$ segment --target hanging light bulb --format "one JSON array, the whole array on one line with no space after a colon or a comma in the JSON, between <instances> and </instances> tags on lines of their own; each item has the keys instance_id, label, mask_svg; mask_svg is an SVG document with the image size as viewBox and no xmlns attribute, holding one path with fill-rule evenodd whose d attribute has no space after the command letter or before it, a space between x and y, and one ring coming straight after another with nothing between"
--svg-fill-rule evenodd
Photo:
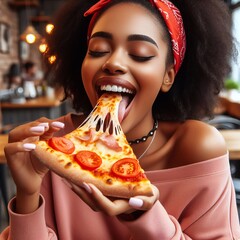
<instances>
[{"instance_id":1,"label":"hanging light bulb","mask_svg":"<svg viewBox=\"0 0 240 240\"><path fill-rule=\"evenodd\" d=\"M29 25L22 34L21 33L20 39L27 42L27 43L31 44L35 43L38 39L40 39L41 36L40 35L35 29L32 25Z\"/></svg>"},{"instance_id":2,"label":"hanging light bulb","mask_svg":"<svg viewBox=\"0 0 240 240\"><path fill-rule=\"evenodd\" d=\"M52 34L51 33L54 27L54 25L50 23L48 24L47 24L45 29L48 34Z\"/></svg>"},{"instance_id":3,"label":"hanging light bulb","mask_svg":"<svg viewBox=\"0 0 240 240\"><path fill-rule=\"evenodd\" d=\"M48 46L45 39L42 39L40 44L39 47L39 51L42 53L48 52L47 51Z\"/></svg>"},{"instance_id":4,"label":"hanging light bulb","mask_svg":"<svg viewBox=\"0 0 240 240\"><path fill-rule=\"evenodd\" d=\"M50 64L52 64L56 61L56 57L57 56L53 55L49 57L48 60Z\"/></svg>"}]
</instances>

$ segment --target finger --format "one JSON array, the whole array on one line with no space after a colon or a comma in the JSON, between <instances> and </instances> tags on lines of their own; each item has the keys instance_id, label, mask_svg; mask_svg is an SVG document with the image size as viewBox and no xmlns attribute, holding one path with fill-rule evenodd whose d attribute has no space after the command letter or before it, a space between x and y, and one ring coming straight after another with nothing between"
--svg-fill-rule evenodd
<instances>
[{"instance_id":1,"label":"finger","mask_svg":"<svg viewBox=\"0 0 240 240\"><path fill-rule=\"evenodd\" d=\"M103 195L101 191L95 186L92 184L88 184L92 191L92 193L91 193L94 198L97 205L99 209L104 211L106 213L111 216L115 216L128 211L132 208L131 207L126 199L121 199L111 200L107 197Z\"/></svg>"},{"instance_id":2,"label":"finger","mask_svg":"<svg viewBox=\"0 0 240 240\"><path fill-rule=\"evenodd\" d=\"M59 130L59 129L63 129L65 126L66 125L62 122L57 121L53 121L52 123L51 121L51 126L56 129Z\"/></svg>"},{"instance_id":3,"label":"finger","mask_svg":"<svg viewBox=\"0 0 240 240\"><path fill-rule=\"evenodd\" d=\"M64 124L64 123L57 121L53 121L49 123L49 127L47 131L43 134L45 135L41 135L41 139L44 140L46 140L52 137L54 133L55 133L61 129L63 129L65 125Z\"/></svg>"},{"instance_id":4,"label":"finger","mask_svg":"<svg viewBox=\"0 0 240 240\"><path fill-rule=\"evenodd\" d=\"M80 187L65 179L62 179L63 182L75 193L94 211L98 211L98 209L95 204L94 202L89 195L90 194L92 194L88 191L91 191L89 187L83 183L82 186L83 187Z\"/></svg>"},{"instance_id":5,"label":"finger","mask_svg":"<svg viewBox=\"0 0 240 240\"><path fill-rule=\"evenodd\" d=\"M159 192L158 188L153 185L152 186L153 192L153 196L149 197L145 196L136 196L129 199L129 205L133 208L138 210L142 210L145 211L151 209L154 204L159 198Z\"/></svg>"},{"instance_id":6,"label":"finger","mask_svg":"<svg viewBox=\"0 0 240 240\"><path fill-rule=\"evenodd\" d=\"M99 209L95 202L89 194L90 194L86 189L85 187L81 187L83 188L76 186L78 185L73 184L73 188L72 189L86 204L94 211L99 211Z\"/></svg>"},{"instance_id":7,"label":"finger","mask_svg":"<svg viewBox=\"0 0 240 240\"><path fill-rule=\"evenodd\" d=\"M34 150L36 147L37 146L33 143L25 143L19 142L15 142L13 143L9 143L4 147L4 151L6 155L11 155L15 154L19 152L28 152Z\"/></svg>"},{"instance_id":8,"label":"finger","mask_svg":"<svg viewBox=\"0 0 240 240\"><path fill-rule=\"evenodd\" d=\"M13 129L9 134L9 142L17 142L32 137L41 137L41 139L49 139L56 132L63 128L64 128L64 124L60 122L54 121L50 121L49 119L45 118L41 118L36 121L21 125ZM34 141L35 140L36 142L36 139L32 140Z\"/></svg>"},{"instance_id":9,"label":"finger","mask_svg":"<svg viewBox=\"0 0 240 240\"><path fill-rule=\"evenodd\" d=\"M44 124L36 121L34 122L29 123L22 125L21 125L15 128L11 131L10 130L8 142L10 143L13 142L18 142L30 137L39 136L43 134L48 128L46 127L47 123Z\"/></svg>"},{"instance_id":10,"label":"finger","mask_svg":"<svg viewBox=\"0 0 240 240\"><path fill-rule=\"evenodd\" d=\"M45 128L44 134L41 134L40 136L41 140L46 140L52 137L55 132L59 131L59 130L64 128L64 123L57 121L53 121L48 119L44 117L42 117L36 121L36 123L38 122L37 126L44 126ZM31 130L33 130L32 127Z\"/></svg>"},{"instance_id":11,"label":"finger","mask_svg":"<svg viewBox=\"0 0 240 240\"><path fill-rule=\"evenodd\" d=\"M17 156L19 156L19 154L26 154L31 151L35 149L36 147L36 145L32 143L27 143L17 142L13 142L15 143L10 143L5 146L4 150L7 162L9 167L14 163L16 165L18 162L20 168L21 166L21 161L17 161ZM25 158L27 158L27 154L26 156L22 156ZM15 157L12 157L13 156Z\"/></svg>"}]
</instances>

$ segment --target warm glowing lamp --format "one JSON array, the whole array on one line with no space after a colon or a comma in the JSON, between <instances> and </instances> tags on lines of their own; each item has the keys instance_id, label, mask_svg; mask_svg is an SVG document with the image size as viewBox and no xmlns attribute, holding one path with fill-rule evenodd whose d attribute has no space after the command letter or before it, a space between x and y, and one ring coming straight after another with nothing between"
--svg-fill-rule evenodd
<instances>
[{"instance_id":1,"label":"warm glowing lamp","mask_svg":"<svg viewBox=\"0 0 240 240\"><path fill-rule=\"evenodd\" d=\"M47 33L50 34L51 34L52 31L54 27L54 25L50 23L46 25L46 29L45 27Z\"/></svg>"},{"instance_id":2,"label":"warm glowing lamp","mask_svg":"<svg viewBox=\"0 0 240 240\"><path fill-rule=\"evenodd\" d=\"M40 35L35 29L32 25L29 25L22 34L21 33L20 39L27 42L27 43L32 44L36 42L40 37Z\"/></svg>"},{"instance_id":3,"label":"warm glowing lamp","mask_svg":"<svg viewBox=\"0 0 240 240\"><path fill-rule=\"evenodd\" d=\"M40 44L39 46L39 50L41 53L45 53L47 50L48 46L45 40L46 39L43 39Z\"/></svg>"},{"instance_id":4,"label":"warm glowing lamp","mask_svg":"<svg viewBox=\"0 0 240 240\"><path fill-rule=\"evenodd\" d=\"M53 64L55 62L56 58L56 57L57 56L53 55L49 57L48 60L50 64Z\"/></svg>"}]
</instances>

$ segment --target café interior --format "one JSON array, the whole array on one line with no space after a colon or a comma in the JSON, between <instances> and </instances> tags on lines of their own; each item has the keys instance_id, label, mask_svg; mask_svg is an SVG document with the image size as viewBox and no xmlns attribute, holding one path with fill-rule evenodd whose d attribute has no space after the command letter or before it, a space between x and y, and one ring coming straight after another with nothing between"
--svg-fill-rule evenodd
<instances>
[{"instance_id":1,"label":"caf\u00e9 interior","mask_svg":"<svg viewBox=\"0 0 240 240\"><path fill-rule=\"evenodd\" d=\"M66 0L0 0L0 232L8 223L7 204L9 200L15 193L15 187L8 169L4 153L4 146L7 144L9 131L16 126L43 117L54 119L71 111L74 111L69 100L61 101L63 96L63 90L52 83L51 76L47 71L43 59L47 46L44 36L51 33L51 31L54 27L52 21L55 12ZM234 182L236 193L236 201L240 207L240 66L240 58L238 55L238 59L232 62L232 70L226 81L223 91L219 95L219 100L215 110L215 117L208 123L218 128L225 139L229 153L231 171ZM240 1L234 0L225 0L231 12L233 21L232 32L240 43ZM18 81L27 76L29 70L33 80L31 85L18 85ZM48 60L50 65L54 62L55 56L51 56Z\"/></svg>"}]
</instances>

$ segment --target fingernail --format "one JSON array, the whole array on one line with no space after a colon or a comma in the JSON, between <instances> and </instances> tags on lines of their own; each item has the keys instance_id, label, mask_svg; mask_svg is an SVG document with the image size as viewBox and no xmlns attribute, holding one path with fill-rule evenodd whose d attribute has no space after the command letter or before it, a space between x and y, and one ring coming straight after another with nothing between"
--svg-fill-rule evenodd
<instances>
[{"instance_id":1,"label":"fingernail","mask_svg":"<svg viewBox=\"0 0 240 240\"><path fill-rule=\"evenodd\" d=\"M65 124L61 122L53 122L50 124L54 127L60 128L64 128Z\"/></svg>"},{"instance_id":2,"label":"fingernail","mask_svg":"<svg viewBox=\"0 0 240 240\"><path fill-rule=\"evenodd\" d=\"M130 198L129 201L129 205L134 208L141 208L143 205L143 200L138 198Z\"/></svg>"},{"instance_id":3,"label":"fingernail","mask_svg":"<svg viewBox=\"0 0 240 240\"><path fill-rule=\"evenodd\" d=\"M37 126L42 126L46 128L49 127L49 123L45 122L46 123L41 123Z\"/></svg>"},{"instance_id":4,"label":"fingernail","mask_svg":"<svg viewBox=\"0 0 240 240\"><path fill-rule=\"evenodd\" d=\"M25 150L30 151L35 149L36 147L36 145L32 143L24 143L23 146Z\"/></svg>"},{"instance_id":5,"label":"fingernail","mask_svg":"<svg viewBox=\"0 0 240 240\"><path fill-rule=\"evenodd\" d=\"M81 184L81 187L85 189L87 192L91 194L92 192L92 190L89 185L84 182Z\"/></svg>"},{"instance_id":6,"label":"fingernail","mask_svg":"<svg viewBox=\"0 0 240 240\"><path fill-rule=\"evenodd\" d=\"M32 127L31 126L30 131L33 132L39 133L44 132L45 128L44 126L34 126L36 127Z\"/></svg>"}]
</instances>

